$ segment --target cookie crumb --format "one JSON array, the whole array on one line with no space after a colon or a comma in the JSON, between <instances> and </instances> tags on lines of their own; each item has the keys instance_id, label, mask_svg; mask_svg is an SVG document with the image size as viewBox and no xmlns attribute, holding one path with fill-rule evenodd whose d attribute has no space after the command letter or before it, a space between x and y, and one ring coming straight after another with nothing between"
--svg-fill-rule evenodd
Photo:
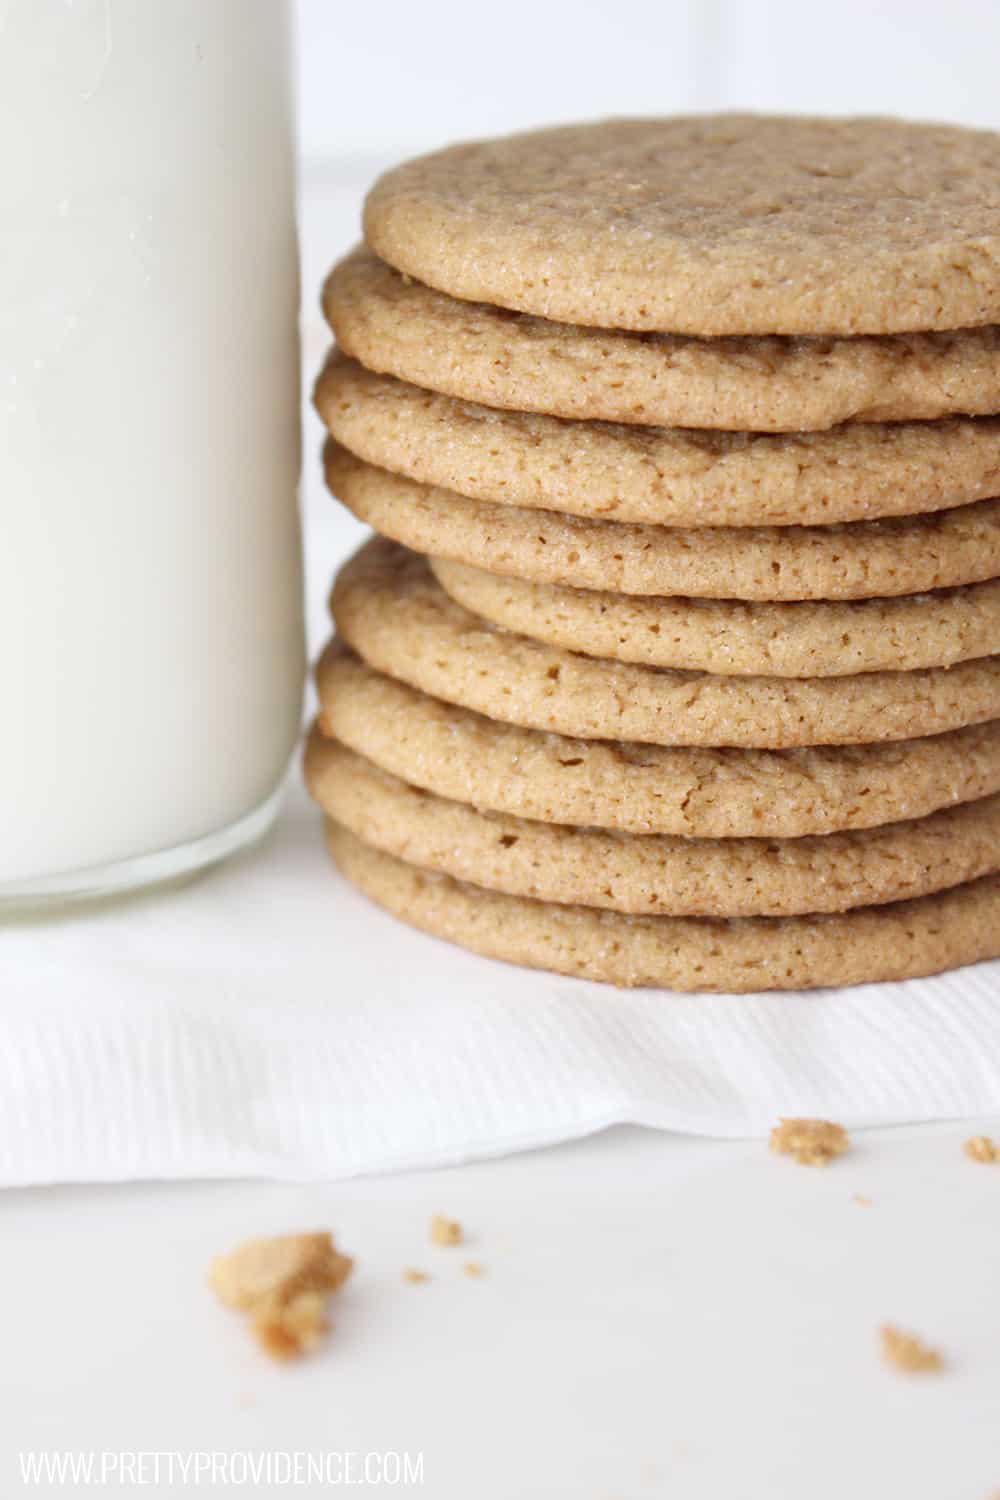
<instances>
[{"instance_id":1,"label":"cookie crumb","mask_svg":"<svg viewBox=\"0 0 1000 1500\"><path fill-rule=\"evenodd\" d=\"M963 1153L972 1161L983 1164L990 1164L1000 1162L1000 1148L995 1141L985 1135L968 1138L963 1145Z\"/></svg>"},{"instance_id":2,"label":"cookie crumb","mask_svg":"<svg viewBox=\"0 0 1000 1500\"><path fill-rule=\"evenodd\" d=\"M779 1154L791 1155L800 1164L810 1166L825 1165L846 1151L849 1143L847 1133L841 1125L823 1120L781 1118L770 1134L770 1149Z\"/></svg>"},{"instance_id":3,"label":"cookie crumb","mask_svg":"<svg viewBox=\"0 0 1000 1500\"><path fill-rule=\"evenodd\" d=\"M463 1272L467 1277L474 1278L481 1278L485 1273L485 1268L481 1263L473 1261L466 1261L463 1266Z\"/></svg>"},{"instance_id":4,"label":"cookie crumb","mask_svg":"<svg viewBox=\"0 0 1000 1500\"><path fill-rule=\"evenodd\" d=\"M430 1279L429 1273L419 1268L407 1267L402 1271L402 1280L409 1285L417 1285L427 1283Z\"/></svg>"},{"instance_id":5,"label":"cookie crumb","mask_svg":"<svg viewBox=\"0 0 1000 1500\"><path fill-rule=\"evenodd\" d=\"M879 1332L882 1357L886 1363L905 1373L940 1372L944 1366L944 1361L940 1353L926 1345L922 1340L891 1325L883 1325Z\"/></svg>"},{"instance_id":6,"label":"cookie crumb","mask_svg":"<svg viewBox=\"0 0 1000 1500\"><path fill-rule=\"evenodd\" d=\"M463 1238L462 1225L457 1221L451 1220L441 1215L433 1215L430 1224L430 1239L435 1245L449 1247L462 1243Z\"/></svg>"},{"instance_id":7,"label":"cookie crumb","mask_svg":"<svg viewBox=\"0 0 1000 1500\"><path fill-rule=\"evenodd\" d=\"M330 1327L325 1310L325 1293L309 1291L294 1296L288 1301L276 1301L267 1305L251 1317L253 1332L264 1350L273 1358L280 1361L291 1360L318 1347Z\"/></svg>"},{"instance_id":8,"label":"cookie crumb","mask_svg":"<svg viewBox=\"0 0 1000 1500\"><path fill-rule=\"evenodd\" d=\"M258 1342L271 1357L284 1362L315 1349L329 1329L325 1301L346 1281L354 1261L336 1250L329 1231L249 1240L228 1254L214 1258L209 1270L209 1284L224 1305L247 1314Z\"/></svg>"}]
</instances>

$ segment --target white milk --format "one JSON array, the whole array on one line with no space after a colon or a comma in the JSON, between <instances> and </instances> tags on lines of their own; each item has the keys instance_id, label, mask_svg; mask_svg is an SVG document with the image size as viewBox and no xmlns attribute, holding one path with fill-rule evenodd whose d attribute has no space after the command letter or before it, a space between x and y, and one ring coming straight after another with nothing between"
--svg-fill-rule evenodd
<instances>
[{"instance_id":1,"label":"white milk","mask_svg":"<svg viewBox=\"0 0 1000 1500\"><path fill-rule=\"evenodd\" d=\"M215 858L265 825L298 731L303 677L300 541L296 501L299 449L296 259L286 17L281 0L0 0L0 900L135 883Z\"/></svg>"}]
</instances>

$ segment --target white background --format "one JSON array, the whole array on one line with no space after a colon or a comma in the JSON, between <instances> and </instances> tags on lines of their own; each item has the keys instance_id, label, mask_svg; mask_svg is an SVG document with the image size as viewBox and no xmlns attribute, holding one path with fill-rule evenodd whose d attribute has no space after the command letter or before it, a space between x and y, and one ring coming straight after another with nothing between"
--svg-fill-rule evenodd
<instances>
[{"instance_id":1,"label":"white background","mask_svg":"<svg viewBox=\"0 0 1000 1500\"><path fill-rule=\"evenodd\" d=\"M740 107L842 113L894 113L991 125L1000 123L1000 5L991 0L842 0L832 4L803 0L504 0L494 7L471 0L380 0L376 5L330 0L299 0L302 156L309 167L336 157L373 153L405 155L459 138L611 113L654 113Z\"/></svg>"},{"instance_id":2,"label":"white background","mask_svg":"<svg viewBox=\"0 0 1000 1500\"><path fill-rule=\"evenodd\" d=\"M18 1450L406 1450L425 1453L423 1488L111 1490L130 1495L403 1496L418 1500L996 1500L1000 1492L1000 1298L997 1293L1000 1168L971 1164L959 1150L969 1125L869 1132L827 1170L801 1168L757 1142L709 1142L621 1129L580 1143L437 1173L407 1173L325 1185L177 1184L9 1192L0 1196L0 1260L5 1280L4 1357L0 1362L0 1496L101 1494L20 1486ZM333 1306L334 1332L326 1351L294 1368L270 1366L236 1317L215 1304L203 1281L209 1256L250 1235L332 1225L358 1266ZM886 1320L917 1329L948 1358L946 1373L906 1377L880 1364L876 1330ZM471 1238L467 1250L434 1250L426 1226L435 1210L461 1218ZM403 1285L403 1266L429 1270L427 1285ZM461 1275L466 1254L486 1266L482 1280Z\"/></svg>"}]
</instances>

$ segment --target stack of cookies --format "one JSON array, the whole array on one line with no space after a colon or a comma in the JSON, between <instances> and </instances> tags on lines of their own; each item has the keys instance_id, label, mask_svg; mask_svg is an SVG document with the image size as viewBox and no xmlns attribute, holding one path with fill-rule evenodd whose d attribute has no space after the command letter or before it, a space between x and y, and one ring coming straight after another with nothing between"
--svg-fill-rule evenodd
<instances>
[{"instance_id":1,"label":"stack of cookies","mask_svg":"<svg viewBox=\"0 0 1000 1500\"><path fill-rule=\"evenodd\" d=\"M613 983L730 991L812 987L925 974L1000 954L1000 418L1000 185L1000 138L992 134L891 122L729 117L609 121L453 148L405 165L379 180L365 204L366 244L332 270L323 301L338 344L319 380L315 402L330 434L324 460L330 489L377 533L340 572L331 598L337 633L318 665L319 717L307 750L307 784L326 816L330 851L346 877L401 919L487 955Z\"/></svg>"}]
</instances>

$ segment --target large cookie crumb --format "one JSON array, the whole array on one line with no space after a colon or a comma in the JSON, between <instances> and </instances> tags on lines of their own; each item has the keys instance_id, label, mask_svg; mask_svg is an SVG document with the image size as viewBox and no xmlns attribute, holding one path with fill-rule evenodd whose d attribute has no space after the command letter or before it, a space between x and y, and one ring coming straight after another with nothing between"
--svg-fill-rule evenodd
<instances>
[{"instance_id":1,"label":"large cookie crumb","mask_svg":"<svg viewBox=\"0 0 1000 1500\"><path fill-rule=\"evenodd\" d=\"M963 1145L963 1152L970 1160L983 1164L991 1164L1000 1162L1000 1147L988 1136L975 1136L966 1140Z\"/></svg>"},{"instance_id":2,"label":"large cookie crumb","mask_svg":"<svg viewBox=\"0 0 1000 1500\"><path fill-rule=\"evenodd\" d=\"M447 1247L455 1246L463 1242L463 1234L461 1224L457 1221L449 1219L441 1215L433 1215L430 1224L430 1239L435 1245Z\"/></svg>"},{"instance_id":3,"label":"large cookie crumb","mask_svg":"<svg viewBox=\"0 0 1000 1500\"><path fill-rule=\"evenodd\" d=\"M326 1302L328 1295L338 1290L352 1270L353 1259L336 1251L329 1231L253 1239L211 1262L209 1283L223 1304L248 1315L255 1335L267 1354L278 1360L288 1360L315 1349L327 1331Z\"/></svg>"},{"instance_id":4,"label":"large cookie crumb","mask_svg":"<svg viewBox=\"0 0 1000 1500\"><path fill-rule=\"evenodd\" d=\"M903 1372L912 1373L939 1372L944 1368L944 1361L940 1353L926 1345L922 1340L891 1325L883 1325L879 1332L882 1357L886 1363Z\"/></svg>"},{"instance_id":5,"label":"large cookie crumb","mask_svg":"<svg viewBox=\"0 0 1000 1500\"><path fill-rule=\"evenodd\" d=\"M812 1119L783 1119L770 1131L770 1149L778 1154L791 1155L800 1164L810 1166L825 1165L848 1149L849 1142L847 1133L841 1125L827 1121Z\"/></svg>"}]
</instances>

